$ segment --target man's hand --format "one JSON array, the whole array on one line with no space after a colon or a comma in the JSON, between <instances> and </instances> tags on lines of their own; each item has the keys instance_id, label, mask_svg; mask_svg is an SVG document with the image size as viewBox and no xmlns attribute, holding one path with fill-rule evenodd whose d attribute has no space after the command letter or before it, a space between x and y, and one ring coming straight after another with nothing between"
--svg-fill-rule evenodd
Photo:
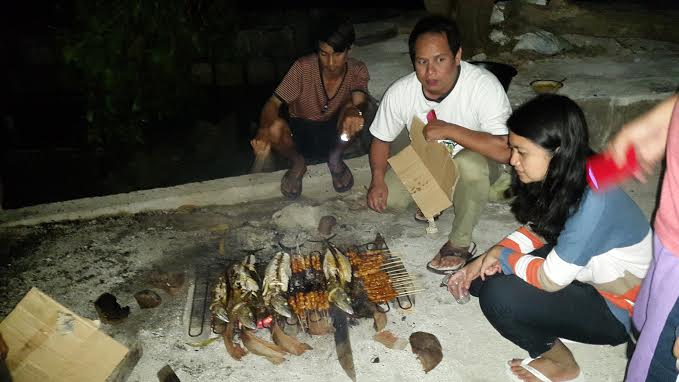
<instances>
[{"instance_id":1,"label":"man's hand","mask_svg":"<svg viewBox=\"0 0 679 382\"><path fill-rule=\"evenodd\" d=\"M257 137L250 141L254 153L256 157L268 157L271 151L271 145L268 140L263 138Z\"/></svg>"},{"instance_id":2,"label":"man's hand","mask_svg":"<svg viewBox=\"0 0 679 382\"><path fill-rule=\"evenodd\" d=\"M426 125L423 130L423 134L426 141L433 141L446 139L450 139L450 124L440 120L433 120Z\"/></svg>"},{"instance_id":3,"label":"man's hand","mask_svg":"<svg viewBox=\"0 0 679 382\"><path fill-rule=\"evenodd\" d=\"M346 109L344 113L340 128L340 135L346 135L347 140L351 140L355 135L363 129L365 121L362 113L356 106L351 106Z\"/></svg>"},{"instance_id":4,"label":"man's hand","mask_svg":"<svg viewBox=\"0 0 679 382\"><path fill-rule=\"evenodd\" d=\"M367 198L367 203L370 208L375 211L381 213L386 209L388 193L388 188L384 181L378 182L372 181L368 191Z\"/></svg>"}]
</instances>

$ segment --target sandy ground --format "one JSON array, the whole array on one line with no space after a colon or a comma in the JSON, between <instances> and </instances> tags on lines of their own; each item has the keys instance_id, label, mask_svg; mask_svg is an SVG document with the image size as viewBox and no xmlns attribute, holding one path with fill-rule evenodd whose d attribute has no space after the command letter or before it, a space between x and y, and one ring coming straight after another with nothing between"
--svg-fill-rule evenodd
<instances>
[{"instance_id":1,"label":"sandy ground","mask_svg":"<svg viewBox=\"0 0 679 382\"><path fill-rule=\"evenodd\" d=\"M5 228L0 231L0 241L12 255L10 262L0 267L0 317L5 317L30 287L36 286L83 317L97 319L93 302L101 293L109 292L118 297L120 303L131 307L130 317L116 325L103 325L102 329L127 345L139 343L144 353L130 376L129 381L154 381L158 370L166 364L171 365L182 381L208 381L226 379L237 381L349 381L337 360L332 336L312 337L302 334L299 338L315 348L300 356L289 356L285 362L277 366L252 353L239 362L229 358L221 340L199 349L188 344L200 341L187 335L189 302L191 297L193 274L225 260L218 253L219 241L225 239L227 258L241 258L240 250L267 247L260 253L271 255L275 250L276 234L283 234L286 241L297 235L312 239L319 216L331 214L338 218L335 242L340 245L360 244L372 240L377 232L382 233L391 249L402 256L408 269L427 290L417 296L414 308L410 310L392 309L388 314L388 329L401 338L408 338L415 330L435 334L443 346L443 361L426 375L409 346L404 350L391 350L373 340L372 320L363 319L350 329L357 379L361 381L489 381L506 380L504 364L509 358L526 356L525 352L498 335L485 319L475 298L465 305L458 305L444 288L439 287L441 276L428 272L425 264L445 240L453 217L452 211L446 211L438 222L441 233L427 236L423 226L412 219L414 208L396 213L377 214L365 208L365 187L359 185L348 194L315 199L305 198L294 204L278 199L226 207L210 207L105 218L84 222L47 224L25 228ZM619 381L623 379L626 362L624 345L615 347L569 344L589 381ZM176 296L157 289L164 301L158 308L140 310L133 297L134 292L150 287L147 276L151 269L186 272L187 283ZM480 250L484 250L517 226L506 204L489 204L474 233ZM627 190L649 217L653 211L657 176L648 185L629 184Z\"/></svg>"}]
</instances>

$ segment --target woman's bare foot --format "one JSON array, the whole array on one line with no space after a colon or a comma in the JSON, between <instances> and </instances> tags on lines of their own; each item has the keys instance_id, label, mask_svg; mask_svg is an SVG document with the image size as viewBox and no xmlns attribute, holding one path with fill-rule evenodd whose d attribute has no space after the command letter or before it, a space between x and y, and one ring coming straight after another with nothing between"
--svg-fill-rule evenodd
<instances>
[{"instance_id":1,"label":"woman's bare foot","mask_svg":"<svg viewBox=\"0 0 679 382\"><path fill-rule=\"evenodd\" d=\"M530 366L537 370L554 382L569 381L578 377L580 369L571 352L561 341L556 340L552 348L528 364ZM529 382L540 382L540 380L528 370L521 366L521 359L512 359L509 363L512 371L519 379Z\"/></svg>"}]
</instances>

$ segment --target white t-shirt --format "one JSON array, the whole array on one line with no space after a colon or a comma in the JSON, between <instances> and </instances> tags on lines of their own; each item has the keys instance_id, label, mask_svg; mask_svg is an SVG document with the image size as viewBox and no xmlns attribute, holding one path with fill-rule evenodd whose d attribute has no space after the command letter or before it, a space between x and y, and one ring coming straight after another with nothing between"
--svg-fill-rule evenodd
<instances>
[{"instance_id":1,"label":"white t-shirt","mask_svg":"<svg viewBox=\"0 0 679 382\"><path fill-rule=\"evenodd\" d=\"M431 110L435 111L438 119L464 127L468 129L495 135L508 135L506 122L511 113L511 106L503 87L494 75L486 70L461 60L460 75L456 84L451 92L439 103L425 98L421 85L414 72L399 79L388 88L380 104L375 118L370 128L371 135L383 141L391 142L399 135L405 126L410 131L412 120L415 116L426 123L426 116ZM455 144L451 155L457 154L463 147Z\"/></svg>"}]
</instances>

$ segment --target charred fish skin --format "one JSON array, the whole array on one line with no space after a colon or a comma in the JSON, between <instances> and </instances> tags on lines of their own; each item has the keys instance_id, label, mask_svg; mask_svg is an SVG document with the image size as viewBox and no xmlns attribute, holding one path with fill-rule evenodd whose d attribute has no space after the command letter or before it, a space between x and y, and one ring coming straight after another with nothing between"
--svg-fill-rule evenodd
<instances>
[{"instance_id":1,"label":"charred fish skin","mask_svg":"<svg viewBox=\"0 0 679 382\"><path fill-rule=\"evenodd\" d=\"M231 297L229 315L231 321L238 322L246 328L255 329L257 328L254 310L255 305L256 307L257 292L260 289L255 280L250 277L249 270L241 263L236 263L230 268L231 284ZM255 288L250 284L254 281Z\"/></svg>"},{"instance_id":2,"label":"charred fish skin","mask_svg":"<svg viewBox=\"0 0 679 382\"><path fill-rule=\"evenodd\" d=\"M232 313L243 326L249 329L256 330L257 326L254 313L251 307L247 303L243 301L236 305L232 308Z\"/></svg>"},{"instance_id":3,"label":"charred fish skin","mask_svg":"<svg viewBox=\"0 0 679 382\"><path fill-rule=\"evenodd\" d=\"M229 322L227 311L228 303L228 287L225 275L221 275L212 291L213 293L213 297L212 302L209 308L212 313L213 320L217 319L225 323Z\"/></svg>"},{"instance_id":4,"label":"charred fish skin","mask_svg":"<svg viewBox=\"0 0 679 382\"><path fill-rule=\"evenodd\" d=\"M269 307L275 312L284 317L290 318L292 314L288 305L287 299L284 295L288 289L291 274L290 265L290 255L284 252L277 252L267 266L265 272L263 283L263 291L262 295L265 306Z\"/></svg>"},{"instance_id":5,"label":"charred fish skin","mask_svg":"<svg viewBox=\"0 0 679 382\"><path fill-rule=\"evenodd\" d=\"M329 247L326 251L323 263L323 270L326 277L328 296L328 300L340 309L348 314L353 315L354 313L351 300L343 287L345 284L343 280L341 272L338 267L339 263L335 254L340 251L336 249L334 250Z\"/></svg>"},{"instance_id":6,"label":"charred fish skin","mask_svg":"<svg viewBox=\"0 0 679 382\"><path fill-rule=\"evenodd\" d=\"M271 306L276 313L287 318L292 318L292 313L289 306L286 298L279 294L274 296L271 300Z\"/></svg>"},{"instance_id":7,"label":"charred fish skin","mask_svg":"<svg viewBox=\"0 0 679 382\"><path fill-rule=\"evenodd\" d=\"M330 291L328 295L329 301L336 305L340 309L350 315L354 315L354 311L352 307L352 302L348 295L344 290L344 289L340 287L336 287Z\"/></svg>"},{"instance_id":8,"label":"charred fish skin","mask_svg":"<svg viewBox=\"0 0 679 382\"><path fill-rule=\"evenodd\" d=\"M240 289L244 291L251 292L255 292L259 291L259 285L255 279L250 275L250 271L242 264L235 264L232 269L232 287Z\"/></svg>"}]
</instances>

